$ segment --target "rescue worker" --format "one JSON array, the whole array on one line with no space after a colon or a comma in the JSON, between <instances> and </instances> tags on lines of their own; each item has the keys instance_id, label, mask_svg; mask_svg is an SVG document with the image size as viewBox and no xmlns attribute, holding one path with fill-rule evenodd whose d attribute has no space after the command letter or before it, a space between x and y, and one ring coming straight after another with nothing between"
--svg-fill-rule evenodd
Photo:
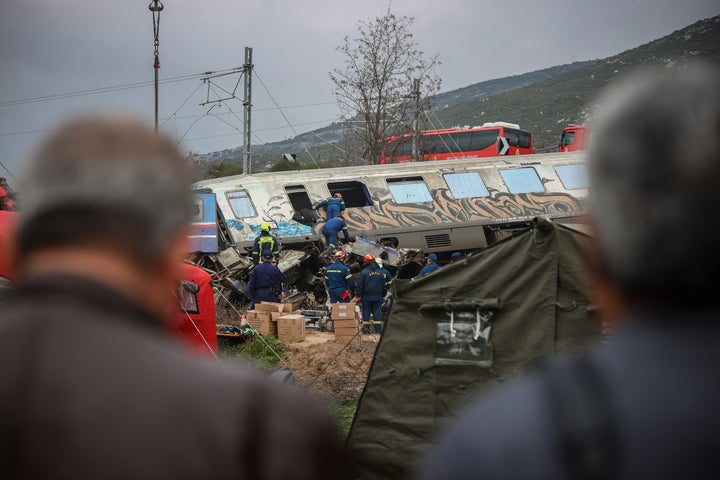
<instances>
[{"instance_id":1,"label":"rescue worker","mask_svg":"<svg viewBox=\"0 0 720 480\"><path fill-rule=\"evenodd\" d=\"M384 277L373 255L369 254L364 257L364 268L360 274L356 289L356 293L355 302L362 302L363 333L371 333L369 325L373 324L375 333L382 333L381 308L383 300L387 292L387 285Z\"/></svg>"},{"instance_id":2,"label":"rescue worker","mask_svg":"<svg viewBox=\"0 0 720 480\"><path fill-rule=\"evenodd\" d=\"M279 302L284 297L283 284L288 282L287 278L276 265L274 255L267 251L263 255L263 262L254 267L251 273L248 288L252 299L250 307L252 310L256 304L262 301Z\"/></svg>"},{"instance_id":3,"label":"rescue worker","mask_svg":"<svg viewBox=\"0 0 720 480\"><path fill-rule=\"evenodd\" d=\"M437 257L435 253L430 253L427 258L427 262L425 266L421 270L418 275L418 278L428 275L436 270L440 267L437 263Z\"/></svg>"},{"instance_id":4,"label":"rescue worker","mask_svg":"<svg viewBox=\"0 0 720 480\"><path fill-rule=\"evenodd\" d=\"M314 207L317 210L321 208L326 208L326 219L329 220L336 217L340 216L345 209L345 204L341 193L335 193L334 196L320 202Z\"/></svg>"},{"instance_id":5,"label":"rescue worker","mask_svg":"<svg viewBox=\"0 0 720 480\"><path fill-rule=\"evenodd\" d=\"M327 220L322 229L322 234L324 235L327 246L326 254L330 253L337 247L338 237L338 233L342 231L346 243L350 241L350 236L348 232L346 224L342 215L340 216Z\"/></svg>"},{"instance_id":6,"label":"rescue worker","mask_svg":"<svg viewBox=\"0 0 720 480\"><path fill-rule=\"evenodd\" d=\"M258 263L260 256L264 256L265 252L269 252L274 257L276 261L279 260L280 247L277 238L270 233L270 224L267 222L263 222L260 227L260 233L255 239L252 251L252 258L255 263Z\"/></svg>"},{"instance_id":7,"label":"rescue worker","mask_svg":"<svg viewBox=\"0 0 720 480\"><path fill-rule=\"evenodd\" d=\"M387 290L381 305L381 319L384 323L388 315L393 302L391 292L391 287L393 280L393 276L388 270L383 267L384 262L382 258L378 257L376 261L384 278ZM383 256L384 254L387 258L387 254L383 251Z\"/></svg>"},{"instance_id":8,"label":"rescue worker","mask_svg":"<svg viewBox=\"0 0 720 480\"><path fill-rule=\"evenodd\" d=\"M393 276L392 275L388 270L384 268L383 263L384 263L382 258L376 258L375 260L385 280L386 286L389 292L393 280Z\"/></svg>"},{"instance_id":9,"label":"rescue worker","mask_svg":"<svg viewBox=\"0 0 720 480\"><path fill-rule=\"evenodd\" d=\"M344 263L346 256L345 252L340 251L335 254L336 261L327 267L325 275L325 281L331 303L349 303L353 296L355 289L355 283L349 268Z\"/></svg>"}]
</instances>

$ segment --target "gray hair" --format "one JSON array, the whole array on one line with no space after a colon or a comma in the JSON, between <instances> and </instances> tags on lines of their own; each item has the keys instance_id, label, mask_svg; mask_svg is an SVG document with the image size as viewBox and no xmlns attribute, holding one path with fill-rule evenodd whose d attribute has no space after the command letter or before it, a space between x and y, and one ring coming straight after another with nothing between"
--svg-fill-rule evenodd
<instances>
[{"instance_id":1,"label":"gray hair","mask_svg":"<svg viewBox=\"0 0 720 480\"><path fill-rule=\"evenodd\" d=\"M102 245L125 253L129 259L145 266L151 266L160 259L172 239L187 226L192 212L192 196L190 190L190 177L186 163L175 142L134 120L116 117L80 118L63 126L46 141L26 167L20 181L20 209L22 213L17 235L18 250L21 257L39 249L56 246Z\"/></svg>"},{"instance_id":2,"label":"gray hair","mask_svg":"<svg viewBox=\"0 0 720 480\"><path fill-rule=\"evenodd\" d=\"M709 66L696 64L682 70L631 77L606 96L601 105L607 107L595 129L588 160L591 206L597 225L602 265L606 274L626 299L634 302L702 307L714 301L720 262L718 250L720 175L720 71Z\"/></svg>"}]
</instances>

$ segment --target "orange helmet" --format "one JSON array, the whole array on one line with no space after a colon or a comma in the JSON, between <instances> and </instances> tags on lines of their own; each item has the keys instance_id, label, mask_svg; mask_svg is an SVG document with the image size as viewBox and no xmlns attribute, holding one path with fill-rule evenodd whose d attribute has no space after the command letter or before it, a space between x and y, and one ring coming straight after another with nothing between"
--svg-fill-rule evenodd
<instances>
[{"instance_id":1,"label":"orange helmet","mask_svg":"<svg viewBox=\"0 0 720 480\"><path fill-rule=\"evenodd\" d=\"M364 257L364 261L365 263L370 262L375 260L375 258L372 254L368 254Z\"/></svg>"}]
</instances>

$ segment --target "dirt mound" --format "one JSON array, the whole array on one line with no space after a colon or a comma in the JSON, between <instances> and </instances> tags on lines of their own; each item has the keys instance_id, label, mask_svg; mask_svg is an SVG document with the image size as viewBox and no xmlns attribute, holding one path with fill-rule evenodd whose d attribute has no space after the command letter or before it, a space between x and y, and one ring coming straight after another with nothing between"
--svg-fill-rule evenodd
<instances>
[{"instance_id":1,"label":"dirt mound","mask_svg":"<svg viewBox=\"0 0 720 480\"><path fill-rule=\"evenodd\" d=\"M284 356L284 360L295 375L299 384L316 394L343 402L352 402L357 401L365 385L376 347L379 339L379 335L362 335L361 341L349 342L335 340L333 334L324 332L317 333L313 332L308 334L305 341L288 345Z\"/></svg>"}]
</instances>

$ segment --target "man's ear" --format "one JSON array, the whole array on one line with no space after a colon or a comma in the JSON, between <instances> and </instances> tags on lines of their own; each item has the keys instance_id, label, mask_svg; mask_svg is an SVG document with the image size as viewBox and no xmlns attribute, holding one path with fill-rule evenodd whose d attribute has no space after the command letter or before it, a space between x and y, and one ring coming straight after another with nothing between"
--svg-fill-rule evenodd
<instances>
[{"instance_id":1,"label":"man's ear","mask_svg":"<svg viewBox=\"0 0 720 480\"><path fill-rule=\"evenodd\" d=\"M172 239L168 247L166 255L164 268L170 282L179 280L182 274L181 264L186 257L188 252L188 237L189 229L181 229Z\"/></svg>"},{"instance_id":2,"label":"man's ear","mask_svg":"<svg viewBox=\"0 0 720 480\"><path fill-rule=\"evenodd\" d=\"M590 295L593 303L598 305L601 319L611 325L617 326L619 320L623 315L627 308L626 303L623 297L610 278L603 260L598 238L599 234L594 222L591 218L590 225L592 233L590 247L583 252L589 267L590 275Z\"/></svg>"}]
</instances>

